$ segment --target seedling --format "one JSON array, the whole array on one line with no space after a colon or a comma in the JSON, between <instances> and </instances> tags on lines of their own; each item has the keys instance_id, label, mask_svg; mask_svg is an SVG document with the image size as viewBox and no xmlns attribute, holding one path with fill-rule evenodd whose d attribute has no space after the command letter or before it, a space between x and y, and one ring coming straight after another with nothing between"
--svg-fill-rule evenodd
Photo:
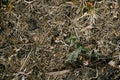
<instances>
[{"instance_id":1,"label":"seedling","mask_svg":"<svg viewBox=\"0 0 120 80\"><path fill-rule=\"evenodd\" d=\"M76 37L72 36L70 36L67 40L71 42L70 45L71 46L75 48L76 49L72 52L70 54L66 61L69 62L73 62L77 61L78 55L80 54L84 54L89 57L91 58L94 57L98 57L99 55L100 54L96 52L92 52L92 54L88 49L81 45L79 41L78 41Z\"/></svg>"}]
</instances>

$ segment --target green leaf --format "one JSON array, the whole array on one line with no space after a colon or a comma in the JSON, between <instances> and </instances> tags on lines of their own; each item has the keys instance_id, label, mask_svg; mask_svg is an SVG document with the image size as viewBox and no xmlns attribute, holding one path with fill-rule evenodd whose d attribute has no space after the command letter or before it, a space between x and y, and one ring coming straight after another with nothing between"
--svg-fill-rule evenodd
<instances>
[{"instance_id":1,"label":"green leaf","mask_svg":"<svg viewBox=\"0 0 120 80\"><path fill-rule=\"evenodd\" d=\"M81 47L80 47L71 53L66 61L70 62L74 62L77 61L77 58L81 51Z\"/></svg>"}]
</instances>

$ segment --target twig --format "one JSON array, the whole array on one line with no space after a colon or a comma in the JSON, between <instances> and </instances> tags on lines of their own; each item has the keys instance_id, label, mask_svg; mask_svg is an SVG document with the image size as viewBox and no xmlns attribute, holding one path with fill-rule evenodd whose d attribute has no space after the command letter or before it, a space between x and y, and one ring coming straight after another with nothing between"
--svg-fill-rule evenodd
<instances>
[{"instance_id":1,"label":"twig","mask_svg":"<svg viewBox=\"0 0 120 80\"><path fill-rule=\"evenodd\" d=\"M62 70L64 71L59 71L46 73L46 74L51 75L62 75L66 73L70 72L70 70Z\"/></svg>"},{"instance_id":2,"label":"twig","mask_svg":"<svg viewBox=\"0 0 120 80\"><path fill-rule=\"evenodd\" d=\"M25 0L23 1L29 4L33 3L35 0L31 1L27 1Z\"/></svg>"},{"instance_id":3,"label":"twig","mask_svg":"<svg viewBox=\"0 0 120 80\"><path fill-rule=\"evenodd\" d=\"M23 63L19 71L21 71L24 67L26 63L30 56L30 54L31 54L33 49L30 49L32 50L28 53L27 57Z\"/></svg>"}]
</instances>

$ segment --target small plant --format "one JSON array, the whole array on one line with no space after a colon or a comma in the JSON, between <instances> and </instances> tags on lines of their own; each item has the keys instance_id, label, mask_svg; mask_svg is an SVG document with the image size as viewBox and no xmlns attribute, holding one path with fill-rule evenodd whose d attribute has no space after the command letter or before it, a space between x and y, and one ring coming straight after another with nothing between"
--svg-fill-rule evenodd
<instances>
[{"instance_id":1,"label":"small plant","mask_svg":"<svg viewBox=\"0 0 120 80\"><path fill-rule=\"evenodd\" d=\"M76 50L72 52L69 56L67 60L68 61L72 62L73 60L73 62L76 61L76 60L78 56L82 51L87 52L89 51L83 47L75 36L70 36L70 37L66 39L66 40L70 42L70 47L74 47L75 49Z\"/></svg>"},{"instance_id":2,"label":"small plant","mask_svg":"<svg viewBox=\"0 0 120 80\"><path fill-rule=\"evenodd\" d=\"M76 49L80 47L81 44L80 44L78 40L75 36L71 36L67 38L66 41L70 42L70 47L72 47L76 48Z\"/></svg>"},{"instance_id":3,"label":"small plant","mask_svg":"<svg viewBox=\"0 0 120 80\"><path fill-rule=\"evenodd\" d=\"M89 57L98 57L99 55L99 53L95 52L91 52L86 48L82 45L80 43L75 36L71 36L66 40L70 41L70 46L74 47L75 49L73 52L72 51L66 61L69 62L73 62L77 61L78 55L80 54L84 54Z\"/></svg>"}]
</instances>

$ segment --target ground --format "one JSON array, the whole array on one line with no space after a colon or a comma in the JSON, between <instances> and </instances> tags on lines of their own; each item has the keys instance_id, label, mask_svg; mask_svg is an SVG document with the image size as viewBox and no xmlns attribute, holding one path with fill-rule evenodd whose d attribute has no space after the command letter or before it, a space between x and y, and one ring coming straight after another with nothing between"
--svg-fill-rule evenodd
<instances>
[{"instance_id":1,"label":"ground","mask_svg":"<svg viewBox=\"0 0 120 80\"><path fill-rule=\"evenodd\" d=\"M120 21L119 6L116 0L0 0L0 58L0 80L119 80L120 78Z\"/></svg>"}]
</instances>

